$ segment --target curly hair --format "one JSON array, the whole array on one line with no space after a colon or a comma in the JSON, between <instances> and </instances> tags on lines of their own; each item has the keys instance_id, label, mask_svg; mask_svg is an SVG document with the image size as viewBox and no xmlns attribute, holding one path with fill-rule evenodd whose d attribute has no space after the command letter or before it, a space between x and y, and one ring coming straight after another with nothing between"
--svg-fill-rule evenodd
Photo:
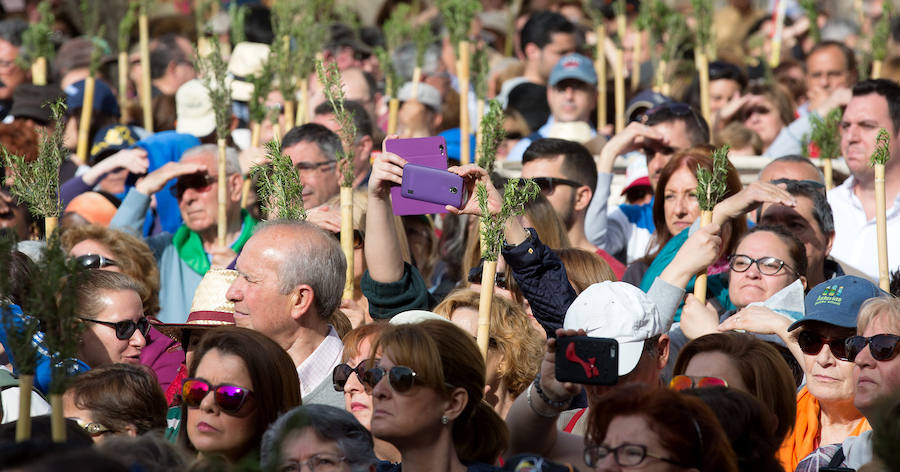
<instances>
[{"instance_id":1,"label":"curly hair","mask_svg":"<svg viewBox=\"0 0 900 472\"><path fill-rule=\"evenodd\" d=\"M110 251L124 274L128 275L137 282L140 288L139 293L146 316L155 316L160 308L159 301L160 279L159 272L155 258L149 247L144 241L123 231L92 225L77 225L66 229L61 235L61 244L68 253L77 244L86 240L92 240L105 247Z\"/></svg>"},{"instance_id":2,"label":"curly hair","mask_svg":"<svg viewBox=\"0 0 900 472\"><path fill-rule=\"evenodd\" d=\"M489 338L489 349L498 352L502 357L497 374L512 396L516 397L524 391L535 377L544 353L544 336L529 321L528 315L519 307L503 297L495 297L491 306L491 320ZM480 293L466 289L461 289L450 293L441 303L434 308L434 312L449 319L457 308L470 308L478 311Z\"/></svg>"}]
</instances>

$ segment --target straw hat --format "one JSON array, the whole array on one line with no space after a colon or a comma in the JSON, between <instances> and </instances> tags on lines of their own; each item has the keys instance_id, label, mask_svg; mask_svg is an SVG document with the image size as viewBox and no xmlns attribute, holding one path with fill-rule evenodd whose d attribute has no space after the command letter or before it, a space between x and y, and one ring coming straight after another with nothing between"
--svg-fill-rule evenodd
<instances>
[{"instance_id":1,"label":"straw hat","mask_svg":"<svg viewBox=\"0 0 900 472\"><path fill-rule=\"evenodd\" d=\"M176 340L180 340L182 331L186 329L206 329L221 326L234 326L234 303L227 300L226 293L231 284L238 276L237 271L225 269L210 269L203 277L195 292L191 307L191 311L185 323L181 324L156 324L155 327L164 334Z\"/></svg>"}]
</instances>

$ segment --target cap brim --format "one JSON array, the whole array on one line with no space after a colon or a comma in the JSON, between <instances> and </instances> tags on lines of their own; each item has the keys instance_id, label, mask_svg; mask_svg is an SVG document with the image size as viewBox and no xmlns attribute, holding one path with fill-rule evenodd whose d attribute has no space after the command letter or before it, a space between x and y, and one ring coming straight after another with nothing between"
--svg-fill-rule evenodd
<instances>
[{"instance_id":1,"label":"cap brim","mask_svg":"<svg viewBox=\"0 0 900 472\"><path fill-rule=\"evenodd\" d=\"M626 375L635 369L643 353L645 341L636 341L638 342L619 343L618 372L619 377Z\"/></svg>"},{"instance_id":2,"label":"cap brim","mask_svg":"<svg viewBox=\"0 0 900 472\"><path fill-rule=\"evenodd\" d=\"M253 84L244 81L238 80L234 80L231 84L231 95L233 100L244 102L248 102L252 96L253 88Z\"/></svg>"},{"instance_id":3,"label":"cap brim","mask_svg":"<svg viewBox=\"0 0 900 472\"><path fill-rule=\"evenodd\" d=\"M215 129L215 116L207 118L181 118L176 121L176 132L184 134L190 134L199 137L209 136Z\"/></svg>"}]
</instances>

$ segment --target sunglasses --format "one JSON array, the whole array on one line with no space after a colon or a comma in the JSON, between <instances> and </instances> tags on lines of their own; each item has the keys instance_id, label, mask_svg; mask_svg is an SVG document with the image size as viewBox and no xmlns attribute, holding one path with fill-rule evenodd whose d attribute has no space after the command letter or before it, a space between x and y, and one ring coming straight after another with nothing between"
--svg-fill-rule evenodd
<instances>
[{"instance_id":1,"label":"sunglasses","mask_svg":"<svg viewBox=\"0 0 900 472\"><path fill-rule=\"evenodd\" d=\"M90 436L94 437L109 433L113 433L116 432L111 429L100 423L94 422L87 422L79 418L69 418L77 423L80 428Z\"/></svg>"},{"instance_id":2,"label":"sunglasses","mask_svg":"<svg viewBox=\"0 0 900 472\"><path fill-rule=\"evenodd\" d=\"M335 391L342 392L351 374L355 372L357 376L361 381L366 371L377 365L377 360L373 363L371 363L367 360L362 360L355 368L345 363L339 364L334 368L332 376L333 384Z\"/></svg>"},{"instance_id":3,"label":"sunglasses","mask_svg":"<svg viewBox=\"0 0 900 472\"><path fill-rule=\"evenodd\" d=\"M657 106L649 110L646 114L646 118L645 125L650 126L663 122L668 121L673 117L683 119L689 115L699 129L709 129L705 121L701 121L701 117L693 110L689 104L681 102L669 102Z\"/></svg>"},{"instance_id":4,"label":"sunglasses","mask_svg":"<svg viewBox=\"0 0 900 472\"><path fill-rule=\"evenodd\" d=\"M389 383L392 389L399 393L404 393L409 391L413 386L416 380L416 373L411 368L404 366L393 366L389 370L379 366L370 369L364 372L361 378L362 382L370 388L374 388L387 374Z\"/></svg>"},{"instance_id":5,"label":"sunglasses","mask_svg":"<svg viewBox=\"0 0 900 472\"><path fill-rule=\"evenodd\" d=\"M189 189L193 189L198 192L204 192L209 191L212 185L217 181L217 177L202 173L195 173L179 177L174 185L170 187L170 192L176 199L180 200L185 192Z\"/></svg>"},{"instance_id":6,"label":"sunglasses","mask_svg":"<svg viewBox=\"0 0 900 472\"><path fill-rule=\"evenodd\" d=\"M182 390L182 397L185 405L190 408L198 408L211 389L214 393L214 400L217 406L225 413L234 414L240 411L249 398L253 397L253 392L245 388L227 384L222 384L214 386L210 385L207 381L196 378L188 378L183 381Z\"/></svg>"},{"instance_id":7,"label":"sunglasses","mask_svg":"<svg viewBox=\"0 0 900 472\"><path fill-rule=\"evenodd\" d=\"M102 325L111 327L115 329L117 339L122 340L129 340L133 335L135 331L139 331L146 338L150 328L150 324L146 317L142 317L136 322L129 320L114 322L102 321L84 317L79 317L81 320Z\"/></svg>"},{"instance_id":8,"label":"sunglasses","mask_svg":"<svg viewBox=\"0 0 900 472\"><path fill-rule=\"evenodd\" d=\"M813 331L805 330L798 334L797 339L798 344L801 350L805 354L814 356L819 353L824 345L828 345L833 355L838 359L846 361L851 360L848 356L847 345L848 338L844 337L838 338L832 338L823 336Z\"/></svg>"},{"instance_id":9,"label":"sunglasses","mask_svg":"<svg viewBox=\"0 0 900 472\"><path fill-rule=\"evenodd\" d=\"M669 383L669 388L675 391L680 391L693 388L728 387L727 383L723 378L709 376L697 377L682 375L675 375Z\"/></svg>"},{"instance_id":10,"label":"sunglasses","mask_svg":"<svg viewBox=\"0 0 900 472\"><path fill-rule=\"evenodd\" d=\"M548 195L552 194L557 186L562 185L570 186L576 188L583 186L583 184L569 179L549 177L536 177L532 179L538 186L540 190L544 195Z\"/></svg>"},{"instance_id":11,"label":"sunglasses","mask_svg":"<svg viewBox=\"0 0 900 472\"><path fill-rule=\"evenodd\" d=\"M80 266L86 269L101 269L110 266L116 266L119 264L114 260L110 259L98 254L84 254L75 258L76 263Z\"/></svg>"},{"instance_id":12,"label":"sunglasses","mask_svg":"<svg viewBox=\"0 0 900 472\"><path fill-rule=\"evenodd\" d=\"M778 274L782 268L786 268L792 272L796 271L784 262L784 261L774 257L764 257L757 259L744 255L737 254L729 257L729 265L732 271L741 273L746 272L754 263L761 274L771 276Z\"/></svg>"},{"instance_id":13,"label":"sunglasses","mask_svg":"<svg viewBox=\"0 0 900 472\"><path fill-rule=\"evenodd\" d=\"M853 336L846 339L846 345L848 358L851 362L855 360L858 354L868 345L873 359L880 361L887 361L893 358L897 353L897 347L900 342L900 336L891 334L879 334L869 337L857 336Z\"/></svg>"}]
</instances>

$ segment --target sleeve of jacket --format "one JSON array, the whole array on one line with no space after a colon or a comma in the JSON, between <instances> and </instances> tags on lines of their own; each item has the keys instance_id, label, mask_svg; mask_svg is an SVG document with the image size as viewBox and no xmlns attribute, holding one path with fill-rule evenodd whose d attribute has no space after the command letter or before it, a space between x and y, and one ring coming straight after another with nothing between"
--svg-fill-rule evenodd
<instances>
[{"instance_id":1,"label":"sleeve of jacket","mask_svg":"<svg viewBox=\"0 0 900 472\"><path fill-rule=\"evenodd\" d=\"M530 303L534 317L546 331L548 336L555 336L555 330L562 327L565 314L569 306L576 298L575 292L568 280L564 266L560 258L548 247L540 241L535 230L528 227L531 237L517 246L504 246L502 253L505 260L512 270L513 276L523 295Z\"/></svg>"},{"instance_id":2,"label":"sleeve of jacket","mask_svg":"<svg viewBox=\"0 0 900 472\"><path fill-rule=\"evenodd\" d=\"M408 263L404 263L404 272L399 280L386 283L378 282L371 278L368 271L364 272L360 286L369 303L369 312L373 319L389 319L396 314L409 310L429 310L436 304L433 296L427 289L424 279L416 268Z\"/></svg>"}]
</instances>

